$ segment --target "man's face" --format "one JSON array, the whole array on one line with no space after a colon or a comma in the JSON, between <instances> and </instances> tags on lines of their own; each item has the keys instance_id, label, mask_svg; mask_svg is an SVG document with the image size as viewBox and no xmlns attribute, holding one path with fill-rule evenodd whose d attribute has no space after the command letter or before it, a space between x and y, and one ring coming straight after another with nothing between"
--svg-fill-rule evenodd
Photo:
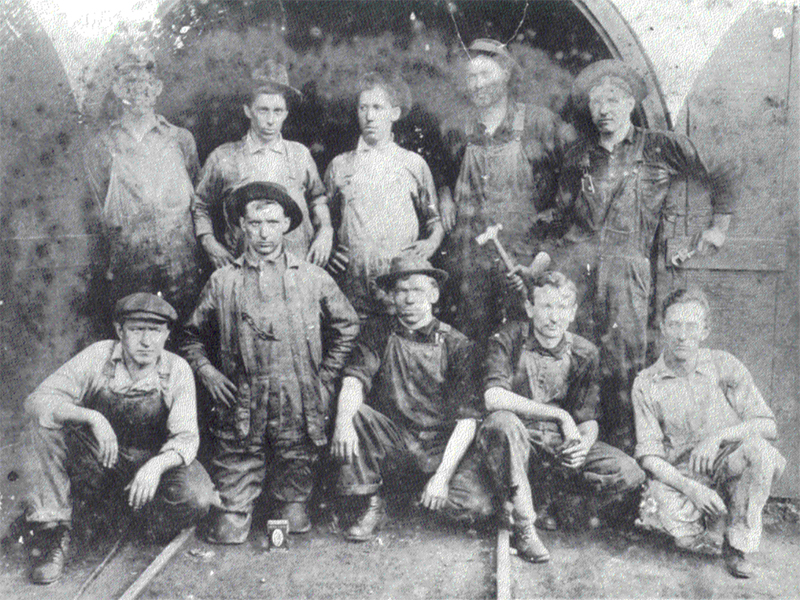
<instances>
[{"instance_id":1,"label":"man's face","mask_svg":"<svg viewBox=\"0 0 800 600\"><path fill-rule=\"evenodd\" d=\"M550 285L534 288L534 303L529 308L529 314L535 332L539 338L557 343L562 339L569 326L575 318L577 307L575 295L572 291L566 288L557 288Z\"/></svg>"},{"instance_id":2,"label":"man's face","mask_svg":"<svg viewBox=\"0 0 800 600\"><path fill-rule=\"evenodd\" d=\"M250 129L264 140L271 140L276 138L281 132L283 124L288 115L286 100L281 94L265 94L258 95L250 105L244 105L244 111L250 122Z\"/></svg>"},{"instance_id":3,"label":"man's face","mask_svg":"<svg viewBox=\"0 0 800 600\"><path fill-rule=\"evenodd\" d=\"M138 114L152 110L163 87L162 82L146 69L133 69L120 75L114 82L113 91L116 97L121 101L124 110Z\"/></svg>"},{"instance_id":4,"label":"man's face","mask_svg":"<svg viewBox=\"0 0 800 600\"><path fill-rule=\"evenodd\" d=\"M594 123L601 134L611 134L629 127L631 122L630 117L635 105L635 100L632 95L611 80L607 78L591 89L589 93L589 109Z\"/></svg>"},{"instance_id":5,"label":"man's face","mask_svg":"<svg viewBox=\"0 0 800 600\"><path fill-rule=\"evenodd\" d=\"M396 282L392 291L392 298L398 316L403 323L410 327L424 322L432 313L432 306L439 300L439 290L434 280L429 276L422 274L414 274L401 279Z\"/></svg>"},{"instance_id":6,"label":"man's face","mask_svg":"<svg viewBox=\"0 0 800 600\"><path fill-rule=\"evenodd\" d=\"M377 87L360 92L358 108L358 118L362 136L367 143L374 144L386 141L391 139L391 132L393 124L399 119L401 112L400 107L393 107L389 95L383 88Z\"/></svg>"},{"instance_id":7,"label":"man's face","mask_svg":"<svg viewBox=\"0 0 800 600\"><path fill-rule=\"evenodd\" d=\"M170 332L166 323L142 319L125 319L123 324L115 323L115 328L122 345L124 356L139 367L145 367L155 364L162 352Z\"/></svg>"},{"instance_id":8,"label":"man's face","mask_svg":"<svg viewBox=\"0 0 800 600\"><path fill-rule=\"evenodd\" d=\"M666 353L671 356L683 362L694 360L698 354L700 345L709 335L705 310L698 302L685 302L671 305L667 310L661 325L661 331Z\"/></svg>"},{"instance_id":9,"label":"man's face","mask_svg":"<svg viewBox=\"0 0 800 600\"><path fill-rule=\"evenodd\" d=\"M245 247L259 256L269 256L281 247L283 236L290 226L290 220L285 214L282 206L275 203L267 203L263 201L253 201L246 206L245 214L240 220L240 225L244 233Z\"/></svg>"},{"instance_id":10,"label":"man's face","mask_svg":"<svg viewBox=\"0 0 800 600\"><path fill-rule=\"evenodd\" d=\"M510 74L501 68L497 62L486 56L477 56L469 61L466 68L467 88L471 103L476 107L480 108L492 106L508 94L508 85Z\"/></svg>"}]
</instances>

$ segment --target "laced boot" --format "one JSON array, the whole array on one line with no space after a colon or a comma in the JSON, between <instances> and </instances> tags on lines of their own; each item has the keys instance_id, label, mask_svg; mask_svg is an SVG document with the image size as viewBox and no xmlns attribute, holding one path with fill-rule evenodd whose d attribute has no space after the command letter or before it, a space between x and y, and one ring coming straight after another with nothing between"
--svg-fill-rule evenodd
<instances>
[{"instance_id":1,"label":"laced boot","mask_svg":"<svg viewBox=\"0 0 800 600\"><path fill-rule=\"evenodd\" d=\"M534 523L534 519L520 516L519 514L515 513L512 544L517 550L518 556L531 563L543 563L550 561L550 553L538 537Z\"/></svg>"},{"instance_id":2,"label":"laced boot","mask_svg":"<svg viewBox=\"0 0 800 600\"><path fill-rule=\"evenodd\" d=\"M308 516L305 502L287 502L281 504L278 514L278 518L288 520L289 528L289 533L297 534L306 533L311 530L311 522Z\"/></svg>"},{"instance_id":3,"label":"laced boot","mask_svg":"<svg viewBox=\"0 0 800 600\"><path fill-rule=\"evenodd\" d=\"M736 578L750 578L756 576L756 571L754 566L745 553L731 546L726 538L723 543L722 551L726 567L729 573Z\"/></svg>"},{"instance_id":4,"label":"laced boot","mask_svg":"<svg viewBox=\"0 0 800 600\"><path fill-rule=\"evenodd\" d=\"M39 551L39 555L33 558L32 570L30 576L32 582L38 584L50 584L60 579L63 573L71 538L70 527L62 523L52 527L40 530L34 535L33 545Z\"/></svg>"},{"instance_id":5,"label":"laced boot","mask_svg":"<svg viewBox=\"0 0 800 600\"><path fill-rule=\"evenodd\" d=\"M369 496L368 504L366 509L355 523L347 529L344 535L347 540L351 541L360 542L367 541L373 538L375 531L382 526L386 516L385 514L384 501L378 494Z\"/></svg>"}]
</instances>

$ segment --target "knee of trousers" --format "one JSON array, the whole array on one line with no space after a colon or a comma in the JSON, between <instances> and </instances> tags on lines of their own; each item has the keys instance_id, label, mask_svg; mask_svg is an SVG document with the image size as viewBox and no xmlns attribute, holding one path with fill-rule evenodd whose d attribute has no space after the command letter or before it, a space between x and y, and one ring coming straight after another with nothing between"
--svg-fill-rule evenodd
<instances>
[{"instance_id":1,"label":"knee of trousers","mask_svg":"<svg viewBox=\"0 0 800 600\"><path fill-rule=\"evenodd\" d=\"M639 465L636 460L626 455L619 460L619 472L618 470L620 492L626 491L640 487L645 482L646 476L645 472Z\"/></svg>"},{"instance_id":2,"label":"knee of trousers","mask_svg":"<svg viewBox=\"0 0 800 600\"><path fill-rule=\"evenodd\" d=\"M197 518L202 518L208 512L211 505L215 503L216 493L210 477L201 464L196 460L188 465L177 467L165 477L164 485L159 491L164 503L169 506L179 507L182 514L191 513Z\"/></svg>"},{"instance_id":3,"label":"knee of trousers","mask_svg":"<svg viewBox=\"0 0 800 600\"><path fill-rule=\"evenodd\" d=\"M744 470L748 468L766 476L779 475L783 470L786 464L786 460L775 447L761 437L752 437L742 442L741 448L747 465L743 465Z\"/></svg>"}]
</instances>

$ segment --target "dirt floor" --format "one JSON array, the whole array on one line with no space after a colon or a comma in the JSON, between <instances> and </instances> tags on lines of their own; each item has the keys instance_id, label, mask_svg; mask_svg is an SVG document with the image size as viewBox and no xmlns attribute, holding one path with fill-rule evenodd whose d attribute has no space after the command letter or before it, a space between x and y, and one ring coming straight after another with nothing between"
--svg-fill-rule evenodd
<instances>
[{"instance_id":1,"label":"dirt floor","mask_svg":"<svg viewBox=\"0 0 800 600\"><path fill-rule=\"evenodd\" d=\"M353 545L340 539L336 520L324 514L311 534L291 537L288 551L268 551L261 526L256 528L247 543L241 546L211 546L193 536L142 597L147 598L197 600L225 599L350 598L403 599L434 598L482 599L495 597L495 536L491 527L473 529L430 518L421 509L393 506L390 512L391 520L374 542ZM559 532L543 534L554 558L548 565L530 565L512 556L512 598L800 598L800 530L795 511L774 502L768 510L762 548L757 558L760 576L745 582L728 576L720 559L679 553L663 537L651 534L631 535L603 527L585 532ZM77 547L63 581L45 588L28 584L25 547L16 538L3 540L3 571L0 575L0 598L70 600L113 544L120 523L106 523L111 531L78 533ZM118 598L162 548L144 543L134 536L82 598Z\"/></svg>"}]
</instances>

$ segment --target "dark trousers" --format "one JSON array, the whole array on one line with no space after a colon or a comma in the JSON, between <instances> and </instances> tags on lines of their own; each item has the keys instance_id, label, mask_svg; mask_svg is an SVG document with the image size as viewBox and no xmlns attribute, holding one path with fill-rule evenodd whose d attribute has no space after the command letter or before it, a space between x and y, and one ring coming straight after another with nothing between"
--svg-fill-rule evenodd
<instances>
[{"instance_id":1,"label":"dark trousers","mask_svg":"<svg viewBox=\"0 0 800 600\"><path fill-rule=\"evenodd\" d=\"M117 463L108 470L98 461L99 449L91 432L81 427L66 427L62 429L47 429L32 421L25 430L25 471L30 484L25 516L29 522L48 523L59 521L72 522L72 491L88 499L107 499L112 496L125 497L124 487L131 481L140 467L157 453L150 450L120 447ZM161 536L168 537L203 517L208 511L214 495L213 485L206 471L196 460L188 465L182 465L168 470L162 475L155 498L142 509L151 531Z\"/></svg>"},{"instance_id":2,"label":"dark trousers","mask_svg":"<svg viewBox=\"0 0 800 600\"><path fill-rule=\"evenodd\" d=\"M596 500L608 502L639 486L645 481L645 475L635 460L618 449L602 442L596 442L590 449L584 464L579 469L572 469L559 465L556 456L556 449L562 444L563 439L557 425L551 422L542 421L533 426L528 426L514 413L507 411L498 411L492 413L483 423L477 435L477 444L483 453L485 462L497 492L505 499L510 498L514 490L524 481L530 482L533 490L546 498L554 486L561 491L580 493L591 493Z\"/></svg>"},{"instance_id":3,"label":"dark trousers","mask_svg":"<svg viewBox=\"0 0 800 600\"><path fill-rule=\"evenodd\" d=\"M416 492L421 490L439 466L451 432L415 432L399 426L385 415L363 404L354 418L354 422L359 442L359 456L351 463L343 464L340 468L336 491L341 495L368 495L377 493L386 482L395 487L403 486ZM494 508L486 474L473 443L450 481L448 501L444 511L449 517L459 520L474 520L492 515Z\"/></svg>"}]
</instances>

